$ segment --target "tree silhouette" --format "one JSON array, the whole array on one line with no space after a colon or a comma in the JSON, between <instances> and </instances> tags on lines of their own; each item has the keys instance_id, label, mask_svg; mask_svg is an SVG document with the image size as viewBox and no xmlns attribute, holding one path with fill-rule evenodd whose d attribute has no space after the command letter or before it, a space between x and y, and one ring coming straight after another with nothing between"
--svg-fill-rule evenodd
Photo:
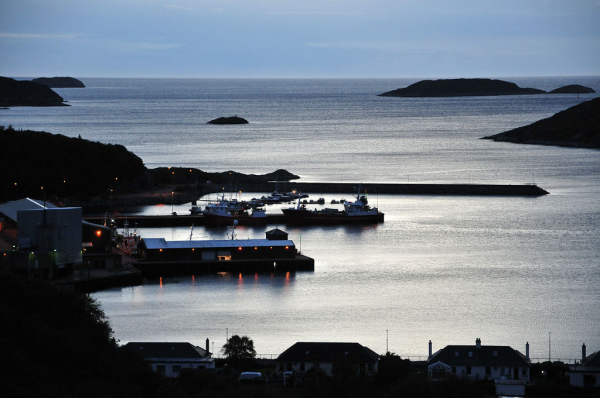
<instances>
[{"instance_id":1,"label":"tree silhouette","mask_svg":"<svg viewBox=\"0 0 600 398\"><path fill-rule=\"evenodd\" d=\"M256 357L256 353L253 342L248 336L243 336L233 335L223 347L222 352L225 356L231 365L235 366L239 364L247 363Z\"/></svg>"}]
</instances>

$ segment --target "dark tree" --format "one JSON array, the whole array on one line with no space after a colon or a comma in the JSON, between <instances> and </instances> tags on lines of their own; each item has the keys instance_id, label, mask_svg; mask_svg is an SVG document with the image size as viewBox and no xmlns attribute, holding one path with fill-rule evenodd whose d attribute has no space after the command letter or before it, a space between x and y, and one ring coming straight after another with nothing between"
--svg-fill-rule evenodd
<instances>
[{"instance_id":1,"label":"dark tree","mask_svg":"<svg viewBox=\"0 0 600 398\"><path fill-rule=\"evenodd\" d=\"M223 347L222 352L225 356L229 364L235 367L239 366L243 366L251 363L256 356L256 353L253 342L249 337L243 336L233 335Z\"/></svg>"}]
</instances>

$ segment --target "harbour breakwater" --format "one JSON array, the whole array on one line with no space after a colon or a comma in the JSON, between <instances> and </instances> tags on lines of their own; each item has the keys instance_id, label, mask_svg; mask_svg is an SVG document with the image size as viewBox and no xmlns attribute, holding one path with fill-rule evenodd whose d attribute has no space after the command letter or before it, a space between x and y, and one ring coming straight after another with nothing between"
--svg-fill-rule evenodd
<instances>
[{"instance_id":1,"label":"harbour breakwater","mask_svg":"<svg viewBox=\"0 0 600 398\"><path fill-rule=\"evenodd\" d=\"M549 194L550 193L534 184L510 185L478 184L429 184L407 183L400 184L388 183L361 183L361 192L384 194L413 195L452 195L475 196L540 196ZM356 193L358 188L358 183L313 183L292 182L284 184L286 191L296 190L305 193ZM254 184L252 192L259 192L274 189L275 183L271 183L267 186L259 187Z\"/></svg>"}]
</instances>

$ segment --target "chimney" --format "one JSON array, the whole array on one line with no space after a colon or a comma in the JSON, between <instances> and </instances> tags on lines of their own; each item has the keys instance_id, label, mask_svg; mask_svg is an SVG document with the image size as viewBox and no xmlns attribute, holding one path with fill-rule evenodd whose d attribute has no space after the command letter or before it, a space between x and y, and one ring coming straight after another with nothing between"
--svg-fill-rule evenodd
<instances>
[{"instance_id":1,"label":"chimney","mask_svg":"<svg viewBox=\"0 0 600 398\"><path fill-rule=\"evenodd\" d=\"M529 348L529 344L527 341L526 346L526 358L529 359L530 359Z\"/></svg>"},{"instance_id":2,"label":"chimney","mask_svg":"<svg viewBox=\"0 0 600 398\"><path fill-rule=\"evenodd\" d=\"M478 338L476 340L476 348L481 348L481 340L482 339Z\"/></svg>"},{"instance_id":3,"label":"chimney","mask_svg":"<svg viewBox=\"0 0 600 398\"><path fill-rule=\"evenodd\" d=\"M209 340L207 337L206 342L206 353L207 357L210 357L209 346Z\"/></svg>"},{"instance_id":4,"label":"chimney","mask_svg":"<svg viewBox=\"0 0 600 398\"><path fill-rule=\"evenodd\" d=\"M429 344L429 358L433 357L432 356L432 342L430 339Z\"/></svg>"},{"instance_id":5,"label":"chimney","mask_svg":"<svg viewBox=\"0 0 600 398\"><path fill-rule=\"evenodd\" d=\"M582 361L583 363L586 359L586 347L585 342L582 346Z\"/></svg>"}]
</instances>

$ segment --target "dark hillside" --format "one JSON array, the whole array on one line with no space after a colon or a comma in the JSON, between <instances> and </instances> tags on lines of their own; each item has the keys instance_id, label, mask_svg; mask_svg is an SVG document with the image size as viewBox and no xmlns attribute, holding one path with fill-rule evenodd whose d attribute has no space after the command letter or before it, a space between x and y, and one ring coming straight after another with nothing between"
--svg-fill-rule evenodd
<instances>
[{"instance_id":1,"label":"dark hillside","mask_svg":"<svg viewBox=\"0 0 600 398\"><path fill-rule=\"evenodd\" d=\"M77 138L73 138L42 132L17 130L0 126L0 145L2 152L0 159L0 200L11 200L28 196L42 199L41 186L48 199L55 197L84 196L102 194L110 195L110 188L115 194L148 187L145 176L146 169L141 159L121 145L104 144Z\"/></svg>"},{"instance_id":2,"label":"dark hillside","mask_svg":"<svg viewBox=\"0 0 600 398\"><path fill-rule=\"evenodd\" d=\"M148 366L141 358L118 346L111 336L112 332L103 312L90 297L60 290L46 282L24 278L0 269L0 322L2 326L0 341L0 350L3 361L7 364L0 380L0 390L6 397L142 397L175 396L165 386L165 381Z\"/></svg>"},{"instance_id":3,"label":"dark hillside","mask_svg":"<svg viewBox=\"0 0 600 398\"><path fill-rule=\"evenodd\" d=\"M491 140L527 144L550 145L570 147L593 148L600 149L600 98L595 98L558 113L549 118L538 121L532 124L505 132L482 138Z\"/></svg>"},{"instance_id":4,"label":"dark hillside","mask_svg":"<svg viewBox=\"0 0 600 398\"><path fill-rule=\"evenodd\" d=\"M64 103L64 99L47 86L29 81L18 81L10 78L0 77L0 107L29 106L68 106Z\"/></svg>"}]
</instances>

